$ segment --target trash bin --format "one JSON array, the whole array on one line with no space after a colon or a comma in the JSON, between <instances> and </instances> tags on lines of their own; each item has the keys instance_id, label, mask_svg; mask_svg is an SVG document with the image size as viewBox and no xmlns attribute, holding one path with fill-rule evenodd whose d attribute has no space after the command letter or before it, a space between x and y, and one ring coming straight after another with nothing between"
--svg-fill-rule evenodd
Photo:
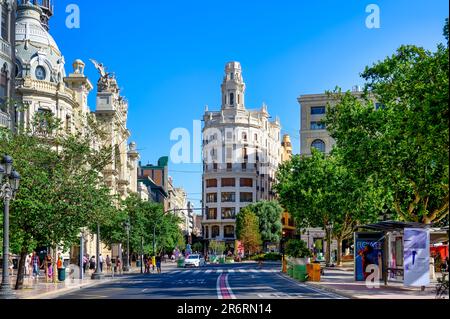
<instances>
[{"instance_id":1,"label":"trash bin","mask_svg":"<svg viewBox=\"0 0 450 319\"><path fill-rule=\"evenodd\" d=\"M64 282L66 278L66 269L64 268L59 268L58 271L58 279L60 282Z\"/></svg>"},{"instance_id":2,"label":"trash bin","mask_svg":"<svg viewBox=\"0 0 450 319\"><path fill-rule=\"evenodd\" d=\"M294 278L302 282L305 282L307 279L307 270L306 265L294 265L294 269L293 272Z\"/></svg>"},{"instance_id":3,"label":"trash bin","mask_svg":"<svg viewBox=\"0 0 450 319\"><path fill-rule=\"evenodd\" d=\"M180 268L184 267L184 259L180 259L182 258L178 259L177 263L177 267Z\"/></svg>"},{"instance_id":4,"label":"trash bin","mask_svg":"<svg viewBox=\"0 0 450 319\"><path fill-rule=\"evenodd\" d=\"M287 272L289 277L293 277L293 267L292 265L288 265Z\"/></svg>"}]
</instances>

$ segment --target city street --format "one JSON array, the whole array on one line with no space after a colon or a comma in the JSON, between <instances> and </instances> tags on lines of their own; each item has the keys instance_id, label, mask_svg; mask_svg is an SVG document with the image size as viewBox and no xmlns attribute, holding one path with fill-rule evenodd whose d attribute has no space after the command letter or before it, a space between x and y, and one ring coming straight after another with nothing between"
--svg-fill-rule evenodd
<instances>
[{"instance_id":1,"label":"city street","mask_svg":"<svg viewBox=\"0 0 450 319\"><path fill-rule=\"evenodd\" d=\"M342 297L324 290L320 290L295 281L286 277L281 274L279 264L265 264L260 270L255 263L243 264L210 265L197 269L172 269L159 275L155 274L138 274L129 276L125 279L88 288L59 297L58 299L184 299L188 297L192 299L341 299Z\"/></svg>"}]
</instances>

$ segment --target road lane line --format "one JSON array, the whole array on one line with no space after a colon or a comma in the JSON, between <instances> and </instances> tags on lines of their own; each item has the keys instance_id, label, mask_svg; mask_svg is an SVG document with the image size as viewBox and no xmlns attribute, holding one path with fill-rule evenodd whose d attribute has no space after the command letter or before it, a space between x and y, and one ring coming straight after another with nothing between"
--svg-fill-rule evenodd
<instances>
[{"instance_id":1,"label":"road lane line","mask_svg":"<svg viewBox=\"0 0 450 319\"><path fill-rule=\"evenodd\" d=\"M232 269L229 269L228 272L230 273L234 273L236 271Z\"/></svg>"},{"instance_id":2,"label":"road lane line","mask_svg":"<svg viewBox=\"0 0 450 319\"><path fill-rule=\"evenodd\" d=\"M228 290L229 296L230 294L231 299L236 299L236 298L229 284L228 277L229 277L228 273L225 277L225 283L226 287Z\"/></svg>"},{"instance_id":3,"label":"road lane line","mask_svg":"<svg viewBox=\"0 0 450 319\"><path fill-rule=\"evenodd\" d=\"M221 275L219 275L216 282L216 286L218 299L223 299L222 296L221 292L220 283Z\"/></svg>"},{"instance_id":4,"label":"road lane line","mask_svg":"<svg viewBox=\"0 0 450 319\"><path fill-rule=\"evenodd\" d=\"M205 273L208 274L212 272L212 270L210 269L208 270L206 270Z\"/></svg>"},{"instance_id":5,"label":"road lane line","mask_svg":"<svg viewBox=\"0 0 450 319\"><path fill-rule=\"evenodd\" d=\"M197 274L201 272L201 270L197 270L193 272L193 274Z\"/></svg>"},{"instance_id":6,"label":"road lane line","mask_svg":"<svg viewBox=\"0 0 450 319\"><path fill-rule=\"evenodd\" d=\"M217 268L216 273L223 273L223 270L222 269L218 269Z\"/></svg>"}]
</instances>

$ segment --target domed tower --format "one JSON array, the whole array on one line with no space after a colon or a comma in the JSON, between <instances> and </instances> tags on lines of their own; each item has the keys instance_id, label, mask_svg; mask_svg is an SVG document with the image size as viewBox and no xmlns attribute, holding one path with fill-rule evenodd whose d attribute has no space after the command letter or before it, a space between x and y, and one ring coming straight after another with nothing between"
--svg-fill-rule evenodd
<instances>
[{"instance_id":1,"label":"domed tower","mask_svg":"<svg viewBox=\"0 0 450 319\"><path fill-rule=\"evenodd\" d=\"M222 110L229 109L245 109L245 105L244 96L246 87L242 75L242 70L241 66L239 62L230 62L226 64L225 70L225 74L224 79L222 85Z\"/></svg>"},{"instance_id":2,"label":"domed tower","mask_svg":"<svg viewBox=\"0 0 450 319\"><path fill-rule=\"evenodd\" d=\"M29 77L41 81L46 81L56 83L62 82L65 76L64 59L55 41L48 31L48 22L53 13L50 1L46 0L36 1L22 0L17 9L16 32L16 49L17 71L17 78L24 78Z\"/></svg>"}]
</instances>

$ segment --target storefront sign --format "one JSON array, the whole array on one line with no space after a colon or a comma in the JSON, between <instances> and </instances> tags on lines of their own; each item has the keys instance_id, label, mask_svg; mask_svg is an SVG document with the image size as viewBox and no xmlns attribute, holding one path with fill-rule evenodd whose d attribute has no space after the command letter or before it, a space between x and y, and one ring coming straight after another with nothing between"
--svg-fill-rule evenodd
<instances>
[{"instance_id":1,"label":"storefront sign","mask_svg":"<svg viewBox=\"0 0 450 319\"><path fill-rule=\"evenodd\" d=\"M430 232L426 229L420 229L406 228L404 231L404 286L413 286L418 287L430 285L430 264Z\"/></svg>"}]
</instances>

